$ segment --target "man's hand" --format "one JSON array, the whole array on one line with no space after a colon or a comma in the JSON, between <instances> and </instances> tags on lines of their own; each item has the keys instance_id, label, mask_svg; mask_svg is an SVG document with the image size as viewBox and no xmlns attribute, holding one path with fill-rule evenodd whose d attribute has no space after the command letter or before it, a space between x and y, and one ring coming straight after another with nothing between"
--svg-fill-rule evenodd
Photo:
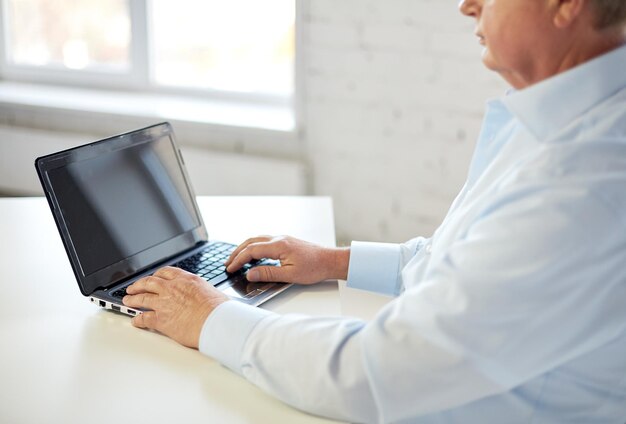
<instances>
[{"instance_id":1,"label":"man's hand","mask_svg":"<svg viewBox=\"0 0 626 424\"><path fill-rule=\"evenodd\" d=\"M330 279L347 279L349 256L349 248L327 248L287 236L274 237L270 236L261 236L249 239L236 248L226 262L227 271L236 272L245 264L254 259L268 258L279 260L281 267L267 266L260 266L250 269L247 273L247 280L255 282L268 282L272 281L305 284L311 284Z\"/></svg>"},{"instance_id":2,"label":"man's hand","mask_svg":"<svg viewBox=\"0 0 626 424\"><path fill-rule=\"evenodd\" d=\"M182 344L189 347L198 348L199 338L202 327L207 317L218 305L229 300L228 297L199 277L178 268L166 267L159 270L151 276L140 279L127 288L128 295L123 298L124 305L135 308L143 308L151 310L133 318L131 323L137 327L156 330Z\"/></svg>"}]
</instances>

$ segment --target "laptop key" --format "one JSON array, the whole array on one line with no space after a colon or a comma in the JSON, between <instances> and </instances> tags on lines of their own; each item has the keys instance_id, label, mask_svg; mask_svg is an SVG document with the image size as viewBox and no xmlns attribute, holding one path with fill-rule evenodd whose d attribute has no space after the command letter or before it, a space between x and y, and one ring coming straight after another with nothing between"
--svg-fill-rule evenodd
<instances>
[{"instance_id":1,"label":"laptop key","mask_svg":"<svg viewBox=\"0 0 626 424\"><path fill-rule=\"evenodd\" d=\"M208 282L215 286L223 282L228 279L228 275L226 273L222 273L222 274L208 280Z\"/></svg>"}]
</instances>

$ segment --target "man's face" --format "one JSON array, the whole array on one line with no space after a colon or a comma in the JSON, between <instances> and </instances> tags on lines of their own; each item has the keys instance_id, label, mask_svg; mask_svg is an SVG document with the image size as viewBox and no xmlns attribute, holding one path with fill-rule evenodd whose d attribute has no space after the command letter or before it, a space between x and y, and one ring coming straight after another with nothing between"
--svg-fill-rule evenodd
<instances>
[{"instance_id":1,"label":"man's face","mask_svg":"<svg viewBox=\"0 0 626 424\"><path fill-rule=\"evenodd\" d=\"M542 0L461 0L459 6L462 13L475 18L477 22L476 31L480 43L485 46L482 59L486 67L499 73L516 88L521 88L529 84L537 73L544 58L542 52L549 50L550 30L552 29L548 1Z\"/></svg>"}]
</instances>

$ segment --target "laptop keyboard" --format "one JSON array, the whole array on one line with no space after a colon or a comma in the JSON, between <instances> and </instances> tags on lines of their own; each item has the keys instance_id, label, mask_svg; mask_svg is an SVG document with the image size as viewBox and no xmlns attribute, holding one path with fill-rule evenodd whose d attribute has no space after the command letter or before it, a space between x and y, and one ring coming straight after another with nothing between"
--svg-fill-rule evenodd
<instances>
[{"instance_id":1,"label":"laptop keyboard","mask_svg":"<svg viewBox=\"0 0 626 424\"><path fill-rule=\"evenodd\" d=\"M218 285L226 280L232 275L242 274L252 267L259 265L277 265L278 261L266 259L257 260L243 266L242 269L233 274L226 273L224 263L236 247L236 245L220 242L211 242L204 250L171 265L195 274L205 279L214 286ZM126 286L111 293L111 296L122 299L126 294Z\"/></svg>"}]
</instances>

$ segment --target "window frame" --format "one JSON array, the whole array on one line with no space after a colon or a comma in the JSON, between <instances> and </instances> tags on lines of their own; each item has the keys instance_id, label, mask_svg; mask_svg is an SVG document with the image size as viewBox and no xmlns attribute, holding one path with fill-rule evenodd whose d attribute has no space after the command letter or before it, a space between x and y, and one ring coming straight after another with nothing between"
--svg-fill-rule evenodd
<instances>
[{"instance_id":1,"label":"window frame","mask_svg":"<svg viewBox=\"0 0 626 424\"><path fill-rule=\"evenodd\" d=\"M7 56L10 43L10 35L6 26L6 20L8 4L7 0L0 0L0 73L0 80L48 85L111 90L120 90L143 93L170 95L194 98L201 98L218 101L241 102L263 105L280 106L291 106L296 116L300 115L298 103L302 62L300 55L300 47L302 43L302 36L304 0L294 0L295 12L295 21L293 75L293 85L291 94L286 95L263 93L246 93L206 88L196 88L161 86L153 82L150 69L152 48L149 35L150 0L127 0L131 23L130 66L128 72L102 72L87 70L19 65L10 63Z\"/></svg>"}]
</instances>

